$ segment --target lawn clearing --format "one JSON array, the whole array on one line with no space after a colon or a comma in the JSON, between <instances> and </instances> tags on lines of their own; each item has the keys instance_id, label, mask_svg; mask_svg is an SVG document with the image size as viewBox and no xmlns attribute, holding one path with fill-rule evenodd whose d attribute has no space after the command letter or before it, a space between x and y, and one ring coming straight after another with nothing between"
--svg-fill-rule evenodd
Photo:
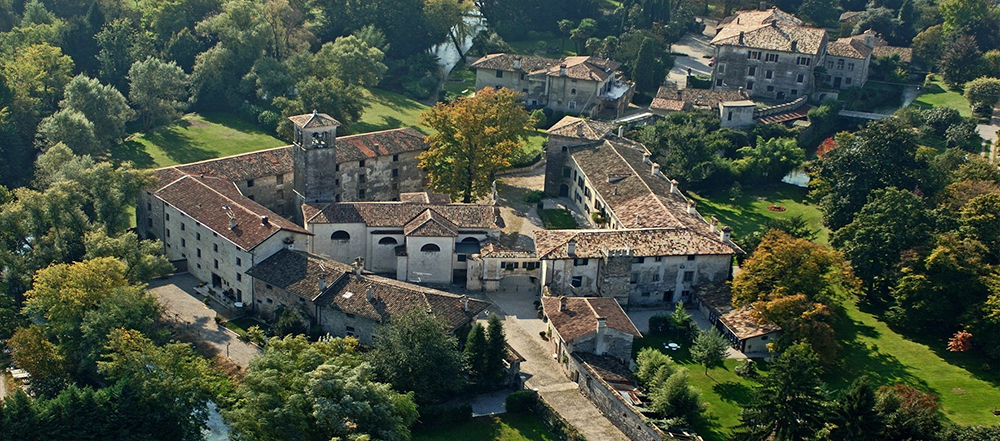
<instances>
[{"instance_id":1,"label":"lawn clearing","mask_svg":"<svg viewBox=\"0 0 1000 441\"><path fill-rule=\"evenodd\" d=\"M494 416L489 416L474 418L469 421L458 424L414 431L413 436L413 441L557 441L559 438L552 434L539 417L529 414L520 414L507 413Z\"/></svg>"},{"instance_id":2,"label":"lawn clearing","mask_svg":"<svg viewBox=\"0 0 1000 441\"><path fill-rule=\"evenodd\" d=\"M947 87L938 76L934 76L931 84L923 88L923 93L912 103L920 108L943 107L951 107L957 109L962 117L968 117L972 116L972 109L967 100L960 91L952 91L947 89Z\"/></svg>"},{"instance_id":3,"label":"lawn clearing","mask_svg":"<svg viewBox=\"0 0 1000 441\"><path fill-rule=\"evenodd\" d=\"M443 85L447 97L452 98L460 96L467 96L471 94L475 91L475 82L476 74L465 66L461 65L454 68Z\"/></svg>"},{"instance_id":4,"label":"lawn clearing","mask_svg":"<svg viewBox=\"0 0 1000 441\"><path fill-rule=\"evenodd\" d=\"M743 193L738 199L731 199L727 193L714 194L703 197L691 192L687 193L698 202L697 209L707 220L714 216L719 219L720 223L732 227L734 236L741 237L756 231L769 219L787 219L801 214L813 230L820 230L816 242L822 244L828 244L828 230L821 225L822 214L818 207L807 200L807 189L788 184L776 184L771 186L752 188L744 188ZM783 207L785 211L772 211L768 207L773 205Z\"/></svg>"},{"instance_id":5,"label":"lawn clearing","mask_svg":"<svg viewBox=\"0 0 1000 441\"><path fill-rule=\"evenodd\" d=\"M125 142L112 150L112 158L117 161L131 161L139 168L157 168L227 156L286 145L289 144L276 138L252 125L226 114L207 114L201 115L192 113L184 116L180 123L171 126L160 128L148 133L134 135Z\"/></svg>"},{"instance_id":6,"label":"lawn clearing","mask_svg":"<svg viewBox=\"0 0 1000 441\"><path fill-rule=\"evenodd\" d=\"M540 212L540 217L544 225L545 229L573 229L577 228L577 223L567 209L545 209Z\"/></svg>"},{"instance_id":7,"label":"lawn clearing","mask_svg":"<svg viewBox=\"0 0 1000 441\"><path fill-rule=\"evenodd\" d=\"M264 330L268 329L267 325L260 322L254 319L246 317L243 317L227 321L226 321L224 326L241 336L246 335L247 329L253 326L257 326Z\"/></svg>"},{"instance_id":8,"label":"lawn clearing","mask_svg":"<svg viewBox=\"0 0 1000 441\"><path fill-rule=\"evenodd\" d=\"M406 127L413 127L425 134L429 133L431 129L420 125L420 116L428 107L418 102L396 93L378 89L370 89L365 91L365 99L370 105L364 112L360 120L350 126L351 133L364 133Z\"/></svg>"}]
</instances>

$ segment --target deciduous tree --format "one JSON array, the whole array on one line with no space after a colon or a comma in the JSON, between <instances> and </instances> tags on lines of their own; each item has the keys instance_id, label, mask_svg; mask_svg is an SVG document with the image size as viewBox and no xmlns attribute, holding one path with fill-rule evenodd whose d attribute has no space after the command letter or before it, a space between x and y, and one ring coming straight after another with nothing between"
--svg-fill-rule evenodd
<instances>
[{"instance_id":1,"label":"deciduous tree","mask_svg":"<svg viewBox=\"0 0 1000 441\"><path fill-rule=\"evenodd\" d=\"M510 89L494 90L488 87L477 92L476 96L471 98L460 98L450 103L439 103L422 115L422 122L437 132L427 137L429 149L419 156L421 168L427 170L431 188L467 203L472 202L488 194L496 173L510 166L510 161L522 148L533 123L528 113L518 102L518 95Z\"/></svg>"},{"instance_id":2,"label":"deciduous tree","mask_svg":"<svg viewBox=\"0 0 1000 441\"><path fill-rule=\"evenodd\" d=\"M694 340L690 350L692 359L705 367L705 374L707 377L709 368L720 366L726 357L729 344L718 331L714 329L707 331L701 331Z\"/></svg>"},{"instance_id":3,"label":"deciduous tree","mask_svg":"<svg viewBox=\"0 0 1000 441\"><path fill-rule=\"evenodd\" d=\"M157 58L149 57L143 61L137 62L129 69L128 78L130 82L129 99L137 109L144 128L148 130L159 125L168 124L179 119L187 105L189 77L175 62L165 62Z\"/></svg>"},{"instance_id":4,"label":"deciduous tree","mask_svg":"<svg viewBox=\"0 0 1000 441\"><path fill-rule=\"evenodd\" d=\"M372 365L379 380L392 384L395 389L401 391L414 392L416 400L421 403L436 402L450 398L450 394L462 389L464 382L462 367L462 354L458 350L457 339L447 331L440 320L422 310L415 310L396 317L389 323L379 328L374 344L375 349L368 354L368 360Z\"/></svg>"}]
</instances>

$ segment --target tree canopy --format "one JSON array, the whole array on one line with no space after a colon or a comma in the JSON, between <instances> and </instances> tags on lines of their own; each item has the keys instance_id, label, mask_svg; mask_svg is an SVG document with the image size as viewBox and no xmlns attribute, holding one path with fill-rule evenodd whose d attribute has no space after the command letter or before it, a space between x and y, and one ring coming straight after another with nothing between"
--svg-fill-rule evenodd
<instances>
[{"instance_id":1,"label":"tree canopy","mask_svg":"<svg viewBox=\"0 0 1000 441\"><path fill-rule=\"evenodd\" d=\"M417 403L438 402L447 399L451 393L461 390L465 384L462 359L462 354L458 349L457 339L447 331L442 323L432 315L420 310L415 310L396 317L389 323L382 326L378 329L374 344L374 350L367 354L367 359L373 367L376 379L390 384L398 391L413 392Z\"/></svg>"}]
</instances>

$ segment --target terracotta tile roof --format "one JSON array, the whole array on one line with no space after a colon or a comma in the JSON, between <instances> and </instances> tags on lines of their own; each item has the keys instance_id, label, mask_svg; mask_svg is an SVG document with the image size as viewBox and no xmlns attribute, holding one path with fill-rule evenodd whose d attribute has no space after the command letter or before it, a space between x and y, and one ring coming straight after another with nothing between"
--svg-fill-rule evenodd
<instances>
[{"instance_id":1,"label":"terracotta tile roof","mask_svg":"<svg viewBox=\"0 0 1000 441\"><path fill-rule=\"evenodd\" d=\"M901 62L909 63L912 62L912 48L891 46L876 46L873 50L873 57L892 56L890 55L899 54Z\"/></svg>"},{"instance_id":2,"label":"terracotta tile roof","mask_svg":"<svg viewBox=\"0 0 1000 441\"><path fill-rule=\"evenodd\" d=\"M802 26L802 21L791 15L777 9L773 8L765 11L742 11L731 21L721 27L711 42L714 45L730 45L757 49L790 52L814 55L819 54L827 39L826 31L822 29L806 27Z\"/></svg>"},{"instance_id":3,"label":"terracotta tile roof","mask_svg":"<svg viewBox=\"0 0 1000 441\"><path fill-rule=\"evenodd\" d=\"M603 139L614 131L615 126L605 122L579 118L570 116L565 116L550 128L546 131L549 136L559 136L597 141Z\"/></svg>"},{"instance_id":4,"label":"terracotta tile roof","mask_svg":"<svg viewBox=\"0 0 1000 441\"><path fill-rule=\"evenodd\" d=\"M800 119L804 119L808 117L808 111L813 107L804 103L803 105L795 109L790 110L790 111L754 119L756 122L768 124L781 123Z\"/></svg>"},{"instance_id":5,"label":"terracotta tile roof","mask_svg":"<svg viewBox=\"0 0 1000 441\"><path fill-rule=\"evenodd\" d=\"M428 208L410 221L404 227L404 235L414 237L456 237L458 232L458 226L443 216L439 214L433 209Z\"/></svg>"},{"instance_id":6,"label":"terracotta tile roof","mask_svg":"<svg viewBox=\"0 0 1000 441\"><path fill-rule=\"evenodd\" d=\"M220 178L183 176L155 192L155 196L245 250L251 250L282 229L308 235L312 234L242 195L232 182ZM235 221L235 226L230 229L230 215ZM267 224L262 220L267 217Z\"/></svg>"},{"instance_id":7,"label":"terracotta tile roof","mask_svg":"<svg viewBox=\"0 0 1000 441\"><path fill-rule=\"evenodd\" d=\"M565 341L569 342L597 331L598 317L606 317L606 327L639 337L643 337L614 298L578 297L553 297L547 296L542 298L543 309L551 324ZM565 300L565 311L561 310L560 303Z\"/></svg>"},{"instance_id":8,"label":"terracotta tile roof","mask_svg":"<svg viewBox=\"0 0 1000 441\"><path fill-rule=\"evenodd\" d=\"M737 101L749 99L749 95L745 91L733 90L680 89L680 90L670 86L660 86L653 103L656 103L656 99L679 100L696 107L704 107L712 109L718 109L719 102L728 101Z\"/></svg>"},{"instance_id":9,"label":"terracotta tile roof","mask_svg":"<svg viewBox=\"0 0 1000 441\"><path fill-rule=\"evenodd\" d=\"M630 250L632 256L639 257L696 255L731 255L735 250L729 245L720 241L718 236L713 237L690 229L647 229L613 230L602 229L586 230L537 230L534 234L536 252L540 259L601 258L606 256L609 250ZM570 255L567 251L568 242L575 242L574 254Z\"/></svg>"},{"instance_id":10,"label":"terracotta tile roof","mask_svg":"<svg viewBox=\"0 0 1000 441\"><path fill-rule=\"evenodd\" d=\"M280 147L225 157L168 167L155 170L155 174L158 178L160 187L167 185L183 175L201 176L200 175L222 178L232 181L238 181L282 174L292 173L293 169L292 151L291 146Z\"/></svg>"},{"instance_id":11,"label":"terracotta tile roof","mask_svg":"<svg viewBox=\"0 0 1000 441\"><path fill-rule=\"evenodd\" d=\"M672 111L683 111L688 108L688 104L683 101L673 99L659 98L654 98L650 105L650 109Z\"/></svg>"},{"instance_id":12,"label":"terracotta tile roof","mask_svg":"<svg viewBox=\"0 0 1000 441\"><path fill-rule=\"evenodd\" d=\"M314 111L313 113L293 116L288 118L291 122L297 126L305 128L312 128L333 127L340 126L341 123L327 114Z\"/></svg>"},{"instance_id":13,"label":"terracotta tile roof","mask_svg":"<svg viewBox=\"0 0 1000 441\"><path fill-rule=\"evenodd\" d=\"M424 140L424 135L411 127L397 129L340 137L336 138L338 163L368 159L372 158L409 152L425 151L428 147Z\"/></svg>"},{"instance_id":14,"label":"terracotta tile roof","mask_svg":"<svg viewBox=\"0 0 1000 441\"><path fill-rule=\"evenodd\" d=\"M535 252L531 250L523 250L506 247L494 240L488 240L485 245L481 247L479 254L480 258L536 258Z\"/></svg>"},{"instance_id":15,"label":"terracotta tile roof","mask_svg":"<svg viewBox=\"0 0 1000 441\"><path fill-rule=\"evenodd\" d=\"M488 302L456 295L437 290L373 275L355 275L350 266L306 252L282 249L247 271L248 275L314 302L319 306L332 308L382 323L387 323L394 317L414 310L429 311L445 321L450 330L454 330L468 323L489 306ZM319 282L320 278L326 282L327 288L321 291ZM463 298L467 300L467 310L462 307ZM370 288L372 299L367 298Z\"/></svg>"},{"instance_id":16,"label":"terracotta tile roof","mask_svg":"<svg viewBox=\"0 0 1000 441\"><path fill-rule=\"evenodd\" d=\"M854 23L860 21L860 18L864 11L846 11L841 14L839 18L839 22L844 23Z\"/></svg>"},{"instance_id":17,"label":"terracotta tile roof","mask_svg":"<svg viewBox=\"0 0 1000 441\"><path fill-rule=\"evenodd\" d=\"M860 59L864 59L872 54L872 48L866 45L863 40L857 38L847 37L836 40L827 44L827 54L831 56Z\"/></svg>"},{"instance_id":18,"label":"terracotta tile roof","mask_svg":"<svg viewBox=\"0 0 1000 441\"><path fill-rule=\"evenodd\" d=\"M428 209L432 209L439 215L461 229L473 228L484 229L495 229L502 228L504 224L497 207L491 205L471 204L427 204L394 202L346 202L323 204L303 204L303 211L307 223L363 223L370 227L392 227L399 228L406 225Z\"/></svg>"},{"instance_id":19,"label":"terracotta tile roof","mask_svg":"<svg viewBox=\"0 0 1000 441\"><path fill-rule=\"evenodd\" d=\"M438 204L443 205L451 203L451 197L445 194L429 192L413 192L411 193L401 193L399 198L400 202L409 203Z\"/></svg>"},{"instance_id":20,"label":"terracotta tile roof","mask_svg":"<svg viewBox=\"0 0 1000 441\"><path fill-rule=\"evenodd\" d=\"M469 67L516 72L533 72L543 70L554 64L558 66L561 60L547 58L528 56L506 53L489 54L473 62ZM521 68L515 68L516 60L520 60Z\"/></svg>"},{"instance_id":21,"label":"terracotta tile roof","mask_svg":"<svg viewBox=\"0 0 1000 441\"><path fill-rule=\"evenodd\" d=\"M732 307L732 298L729 284L725 282L718 282L699 286L696 290L696 294L701 302L718 315L721 322L740 339L746 339L775 332L781 332L781 327L768 323L759 323L752 316L752 308L748 306L737 309Z\"/></svg>"}]
</instances>

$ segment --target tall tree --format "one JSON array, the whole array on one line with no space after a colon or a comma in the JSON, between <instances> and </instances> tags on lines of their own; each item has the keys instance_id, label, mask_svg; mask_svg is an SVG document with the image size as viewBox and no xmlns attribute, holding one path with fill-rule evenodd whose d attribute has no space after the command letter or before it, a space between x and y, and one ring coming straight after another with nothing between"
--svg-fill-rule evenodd
<instances>
[{"instance_id":1,"label":"tall tree","mask_svg":"<svg viewBox=\"0 0 1000 441\"><path fill-rule=\"evenodd\" d=\"M708 331L703 331L699 332L690 349L692 359L705 367L705 374L707 377L709 368L720 366L726 357L729 344L721 334L714 328Z\"/></svg>"},{"instance_id":2,"label":"tall tree","mask_svg":"<svg viewBox=\"0 0 1000 441\"><path fill-rule=\"evenodd\" d=\"M633 64L633 77L636 81L636 89L642 92L653 93L661 85L663 78L663 70L659 61L656 56L655 42L651 38L647 38L642 41Z\"/></svg>"},{"instance_id":3,"label":"tall tree","mask_svg":"<svg viewBox=\"0 0 1000 441\"><path fill-rule=\"evenodd\" d=\"M831 430L829 437L831 441L877 441L881 439L884 422L876 409L876 399L875 390L868 378L863 376L854 381L848 389L844 390L833 404L834 419L834 426Z\"/></svg>"},{"instance_id":4,"label":"tall tree","mask_svg":"<svg viewBox=\"0 0 1000 441\"><path fill-rule=\"evenodd\" d=\"M234 394L234 405L223 414L240 440L282 440L375 439L393 441L410 439L409 426L417 419L417 410L411 394L401 394L392 390L389 385L374 381L369 365L363 363L355 339L325 338L310 344L303 335L281 339L272 338L262 356L252 361L247 375Z\"/></svg>"},{"instance_id":5,"label":"tall tree","mask_svg":"<svg viewBox=\"0 0 1000 441\"><path fill-rule=\"evenodd\" d=\"M436 191L447 194L466 203L472 202L488 194L497 172L510 166L510 161L522 148L533 122L529 114L518 102L518 94L510 89L494 90L488 87L481 90L473 98L460 98L450 103L439 103L423 114L420 120L437 132L427 137L429 149L419 156L421 168L427 171L430 185Z\"/></svg>"},{"instance_id":6,"label":"tall tree","mask_svg":"<svg viewBox=\"0 0 1000 441\"><path fill-rule=\"evenodd\" d=\"M471 379L475 382L481 382L485 371L486 347L486 330L478 321L472 328L467 337L464 352L465 365Z\"/></svg>"},{"instance_id":7,"label":"tall tree","mask_svg":"<svg viewBox=\"0 0 1000 441\"><path fill-rule=\"evenodd\" d=\"M134 112L128 106L128 102L122 94L112 86L107 84L101 84L98 80L82 75L77 75L66 85L62 101L59 104L61 108L75 110L83 114L94 125L94 133L101 145L106 149L120 142L125 137L125 124L134 117Z\"/></svg>"},{"instance_id":8,"label":"tall tree","mask_svg":"<svg viewBox=\"0 0 1000 441\"><path fill-rule=\"evenodd\" d=\"M378 48L371 45L353 35L345 37L339 37L332 43L325 43L316 55L317 74L321 77L336 76L342 80L348 85L358 85L366 87L376 87L388 68L382 62L385 54Z\"/></svg>"},{"instance_id":9,"label":"tall tree","mask_svg":"<svg viewBox=\"0 0 1000 441\"><path fill-rule=\"evenodd\" d=\"M981 72L981 59L982 53L974 36L962 34L954 38L945 46L941 58L937 62L946 83L950 85L961 85L980 76Z\"/></svg>"},{"instance_id":10,"label":"tall tree","mask_svg":"<svg viewBox=\"0 0 1000 441\"><path fill-rule=\"evenodd\" d=\"M488 327L486 337L486 341L484 363L484 378L489 386L496 387L501 386L505 376L505 368L504 364L507 354L507 346L503 327L503 323L499 316L492 314L488 320Z\"/></svg>"},{"instance_id":11,"label":"tall tree","mask_svg":"<svg viewBox=\"0 0 1000 441\"><path fill-rule=\"evenodd\" d=\"M743 147L737 150L742 157L735 161L736 172L740 174L743 181L750 182L766 182L777 183L789 173L799 167L805 160L805 153L803 149L799 148L795 139L787 138L773 138L766 141L758 136L755 145Z\"/></svg>"},{"instance_id":12,"label":"tall tree","mask_svg":"<svg viewBox=\"0 0 1000 441\"><path fill-rule=\"evenodd\" d=\"M754 389L751 404L745 407L740 417L741 422L735 433L734 439L745 441L796 441L814 439L818 430L822 428L826 417L818 357L806 343L798 343L789 347L772 362L769 374L761 378L761 385Z\"/></svg>"},{"instance_id":13,"label":"tall tree","mask_svg":"<svg viewBox=\"0 0 1000 441\"><path fill-rule=\"evenodd\" d=\"M179 119L187 105L189 78L179 66L172 61L168 63L153 57L149 57L143 61L136 62L129 70L128 78L130 82L129 99L137 109L144 128L148 130L159 125L168 124Z\"/></svg>"},{"instance_id":14,"label":"tall tree","mask_svg":"<svg viewBox=\"0 0 1000 441\"><path fill-rule=\"evenodd\" d=\"M104 156L108 151L102 146L95 133L95 125L82 113L72 109L63 109L44 119L39 123L38 132L38 147L43 150L58 144L64 145L78 155Z\"/></svg>"},{"instance_id":15,"label":"tall tree","mask_svg":"<svg viewBox=\"0 0 1000 441\"><path fill-rule=\"evenodd\" d=\"M379 380L392 384L397 391L412 391L418 403L438 402L445 400L465 385L462 369L462 355L458 350L457 339L446 331L443 324L438 319L422 310L415 310L395 317L391 322L379 328L374 344L375 349L368 354L368 360L372 365Z\"/></svg>"}]
</instances>

